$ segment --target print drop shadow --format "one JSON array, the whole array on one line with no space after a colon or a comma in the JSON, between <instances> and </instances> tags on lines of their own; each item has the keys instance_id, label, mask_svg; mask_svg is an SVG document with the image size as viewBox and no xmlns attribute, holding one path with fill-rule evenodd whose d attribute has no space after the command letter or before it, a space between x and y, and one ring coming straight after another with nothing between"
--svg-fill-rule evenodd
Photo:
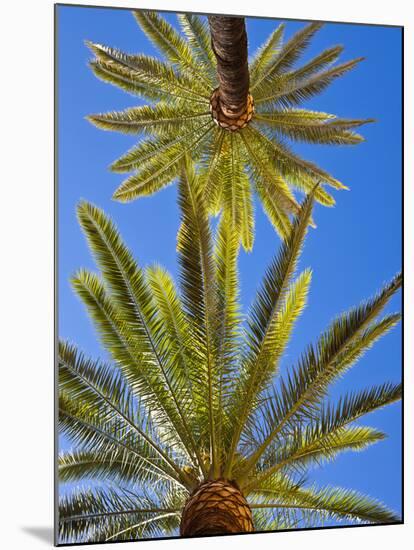
<instances>
[{"instance_id":1,"label":"print drop shadow","mask_svg":"<svg viewBox=\"0 0 414 550\"><path fill-rule=\"evenodd\" d=\"M52 545L54 539L53 534L53 527L47 527L43 526L43 527L38 526L26 527L26 526L21 528L22 531L40 540L48 543Z\"/></svg>"}]
</instances>

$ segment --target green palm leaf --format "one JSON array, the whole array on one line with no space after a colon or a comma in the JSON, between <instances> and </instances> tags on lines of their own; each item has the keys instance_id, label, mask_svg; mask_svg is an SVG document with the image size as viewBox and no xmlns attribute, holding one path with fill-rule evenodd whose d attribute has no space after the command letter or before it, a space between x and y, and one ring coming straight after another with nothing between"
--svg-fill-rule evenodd
<instances>
[{"instance_id":1,"label":"green palm leaf","mask_svg":"<svg viewBox=\"0 0 414 550\"><path fill-rule=\"evenodd\" d=\"M292 80L302 78L308 77L327 68L337 61L343 50L343 46L338 45L326 49L303 65L287 73L288 78Z\"/></svg>"},{"instance_id":2,"label":"green palm leaf","mask_svg":"<svg viewBox=\"0 0 414 550\"><path fill-rule=\"evenodd\" d=\"M315 186L315 182L325 182L337 189L346 189L346 187L326 172L322 170L312 163L300 159L290 151L287 146L271 138L271 136L260 132L252 125L246 132L249 139L268 154L268 158L270 162L273 160L274 165L278 166L281 174L292 181L298 186ZM319 195L315 195L315 198L322 195L321 191Z\"/></svg>"},{"instance_id":3,"label":"green palm leaf","mask_svg":"<svg viewBox=\"0 0 414 550\"><path fill-rule=\"evenodd\" d=\"M171 163L171 154L174 153L178 154L185 150L185 145L190 141L196 141L196 137L203 134L203 130L210 129L211 121L202 123L189 131L177 137L172 136L159 136L142 139L137 146L133 147L125 154L111 164L111 170L118 173L124 173L129 172L134 169L139 169L156 172L161 170L157 169L157 157L162 159L165 164Z\"/></svg>"},{"instance_id":4,"label":"green palm leaf","mask_svg":"<svg viewBox=\"0 0 414 550\"><path fill-rule=\"evenodd\" d=\"M90 67L97 77L106 82L120 87L130 93L152 100L166 99L180 101L187 101L199 103L208 98L202 88L198 89L192 82L190 78L183 75L179 75L168 65L155 58L141 55L130 55L113 48L90 42L85 42L97 59L90 62Z\"/></svg>"},{"instance_id":5,"label":"green palm leaf","mask_svg":"<svg viewBox=\"0 0 414 550\"><path fill-rule=\"evenodd\" d=\"M60 535L63 541L74 541L84 542L85 534L88 541L131 540L142 537L144 533L143 528L151 524L155 527L148 534L155 536L159 534L167 534L176 530L178 526L179 517L177 504L182 498L169 495L163 502L159 502L150 495L142 495L123 490L98 490L78 491L62 498L60 504Z\"/></svg>"},{"instance_id":6,"label":"green palm leaf","mask_svg":"<svg viewBox=\"0 0 414 550\"><path fill-rule=\"evenodd\" d=\"M274 58L272 62L267 64L267 66L256 79L252 81L250 88L252 92L257 92L257 88L260 90L260 86L274 75L291 67L309 44L310 40L315 33L321 28L322 24L318 22L313 22L306 26L295 34L283 47L279 53ZM260 91L259 93L258 97L260 97Z\"/></svg>"},{"instance_id":7,"label":"green palm leaf","mask_svg":"<svg viewBox=\"0 0 414 550\"><path fill-rule=\"evenodd\" d=\"M179 260L181 272L181 282L183 293L183 303L193 329L194 347L200 358L197 394L206 395L204 424L209 426L210 450L213 467L217 464L216 420L217 414L217 400L215 396L218 380L216 353L215 328L217 321L217 298L215 288L215 281L213 249L213 242L209 224L206 206L202 197L202 188L187 157L179 184L179 202L182 213L182 220L178 244Z\"/></svg>"},{"instance_id":8,"label":"green palm leaf","mask_svg":"<svg viewBox=\"0 0 414 550\"><path fill-rule=\"evenodd\" d=\"M160 17L156 12L144 11L133 11L134 16L141 28L155 45L161 50L173 64L178 65L182 70L187 71L194 77L200 81L204 82L207 92L211 87L211 82L207 79L193 55L190 48L187 43L164 18Z\"/></svg>"},{"instance_id":9,"label":"green palm leaf","mask_svg":"<svg viewBox=\"0 0 414 550\"><path fill-rule=\"evenodd\" d=\"M293 153L283 140L338 145L360 143L363 139L354 129L371 120L341 118L292 108L321 92L335 80L353 68L360 59L334 65L342 51L341 45L326 49L302 65L296 63L321 25L318 21L305 26L290 39L283 44L284 25L278 26L250 61L250 89L255 105L252 121L232 134L212 121L210 98L219 84L216 68L216 61L206 20L193 14L178 14L180 32L154 11L134 11L133 15L143 31L160 52L162 59L136 54L128 54L113 48L94 43L87 43L95 57L89 64L97 77L130 93L144 98L148 104L120 111L89 115L88 120L101 129L136 135L145 134L150 138L141 142L112 164L111 169L124 173L133 172L112 195L117 201L126 202L155 193L177 180L184 155L190 155L200 166L209 214L217 215L223 209L237 227L243 249L252 250L254 235L252 197L255 193L273 226L284 240L289 234L293 215L299 210L293 190L307 194L320 182L314 199L327 207L335 205L334 197L323 188L324 182L336 189L346 189L344 185L321 168Z\"/></svg>"},{"instance_id":10,"label":"green palm leaf","mask_svg":"<svg viewBox=\"0 0 414 550\"><path fill-rule=\"evenodd\" d=\"M247 323L248 327L246 337L247 349L243 362L240 380L237 384L234 392L235 402L231 415L233 426L233 431L229 453L228 469L225 474L231 476L232 461L244 426L252 411L261 392L266 388L277 368L278 361L283 351L290 333L291 326L295 319L303 308L310 279L310 272L305 272L293 287L289 287L291 279L294 274L312 211L313 196L307 198L302 207L291 232L289 239L284 242L278 257L273 261L266 275L262 288L259 292L253 305ZM282 326L284 332L283 336L279 333Z\"/></svg>"},{"instance_id":11,"label":"green palm leaf","mask_svg":"<svg viewBox=\"0 0 414 550\"><path fill-rule=\"evenodd\" d=\"M277 77L272 81L267 81L262 86L260 91L256 96L256 102L259 108L272 104L282 108L290 107L301 103L312 98L321 93L337 78L342 76L354 68L364 58L356 58L310 76L302 79L297 79L294 73L289 76Z\"/></svg>"},{"instance_id":12,"label":"green palm leaf","mask_svg":"<svg viewBox=\"0 0 414 550\"><path fill-rule=\"evenodd\" d=\"M293 195L284 181L272 167L263 151L252 146L242 133L241 137L246 152L250 157L251 161L249 169L250 178L254 184L254 188L262 203L265 212L271 222L278 230L279 234L285 238L288 236L291 229L290 214L298 212L298 205Z\"/></svg>"},{"instance_id":13,"label":"green palm leaf","mask_svg":"<svg viewBox=\"0 0 414 550\"><path fill-rule=\"evenodd\" d=\"M330 460L340 451L353 449L358 450L371 443L383 438L385 434L369 428L354 426L349 427L353 422L357 421L360 417L401 399L402 389L400 384L392 384L388 383L358 392L349 394L341 397L337 404L324 404L319 413L317 418L299 429L292 428L294 432L291 443L282 449L279 446L279 440L275 440L267 449L262 461L266 468L272 468L272 476L278 471L291 466L296 467L302 464L306 466L310 461L319 464L325 460ZM270 414L266 421L270 426L274 421L274 416ZM262 479L269 477L264 469Z\"/></svg>"},{"instance_id":14,"label":"green palm leaf","mask_svg":"<svg viewBox=\"0 0 414 550\"><path fill-rule=\"evenodd\" d=\"M195 447L185 416L185 412L179 405L181 396L185 390L185 382L178 364L173 364L162 352L159 342L163 339L164 327L156 322L155 313L156 307L143 272L139 269L110 220L103 215L102 211L83 202L78 209L79 220L104 276L105 282L111 290L111 297L117 305L121 322L132 331L134 348L140 358L140 369L147 386L156 397L158 402L163 404L163 409L190 455L194 457Z\"/></svg>"},{"instance_id":15,"label":"green palm leaf","mask_svg":"<svg viewBox=\"0 0 414 550\"><path fill-rule=\"evenodd\" d=\"M216 60L211 45L211 41L209 31L205 22L198 16L194 14L189 13L185 14L176 14L181 27L187 38L194 56L206 72L210 83L214 87L217 81L216 70Z\"/></svg>"},{"instance_id":16,"label":"green palm leaf","mask_svg":"<svg viewBox=\"0 0 414 550\"><path fill-rule=\"evenodd\" d=\"M126 453L118 451L103 452L89 451L76 451L60 454L58 461L59 482L63 483L71 483L94 479L105 482L130 484L132 478L136 484L156 483L165 482L171 483L171 479L160 468L157 460L153 457L146 456L140 461L134 458L128 457Z\"/></svg>"},{"instance_id":17,"label":"green palm leaf","mask_svg":"<svg viewBox=\"0 0 414 550\"><path fill-rule=\"evenodd\" d=\"M169 146L164 149L159 151L159 154L153 154L144 158L139 170L137 173L125 180L114 194L114 198L122 202L125 202L137 197L150 195L164 187L179 175L183 159L186 155L186 147L183 147L182 140L169 141ZM211 121L209 121L185 134L186 144L191 143L191 149L193 157L196 158L201 154L200 149L204 144L202 139L211 129L212 125ZM144 147L147 149L154 149L154 142L148 147L148 142L144 142L144 146L139 148L132 153L135 158Z\"/></svg>"},{"instance_id":18,"label":"green palm leaf","mask_svg":"<svg viewBox=\"0 0 414 550\"><path fill-rule=\"evenodd\" d=\"M338 119L320 122L306 123L302 120L298 125L298 116L293 116L293 121L289 120L288 112L278 112L274 113L270 112L262 113L256 115L256 121L277 131L283 139L283 136L300 141L323 144L336 144L340 145L349 144L354 144L363 141L363 137L349 129L371 121L372 120L344 120Z\"/></svg>"},{"instance_id":19,"label":"green palm leaf","mask_svg":"<svg viewBox=\"0 0 414 550\"><path fill-rule=\"evenodd\" d=\"M211 117L209 111L202 108L195 112L191 109L183 106L173 106L162 103L159 103L154 107L146 105L127 109L125 111L102 114L91 115L87 117L90 122L102 129L134 134L142 132L158 133L160 135L175 132L188 131L194 128L194 124L204 118Z\"/></svg>"},{"instance_id":20,"label":"green palm leaf","mask_svg":"<svg viewBox=\"0 0 414 550\"><path fill-rule=\"evenodd\" d=\"M316 351L311 345L301 360L299 367L288 374L286 382L282 381L280 391L275 395L273 400L266 402L268 431L262 441L248 460L247 465L251 468L260 458L274 439L294 424L304 418L312 418L321 414L318 405L326 393L328 386L341 375L372 345L375 340L384 334L398 322L398 316L390 316L386 322L382 321L373 324L365 333L363 328L374 320L401 284L401 280L398 275L378 296L337 319L326 333L320 338ZM366 341L365 334L371 335ZM266 475L273 473L270 469ZM363 337L359 337L362 331Z\"/></svg>"},{"instance_id":21,"label":"green palm leaf","mask_svg":"<svg viewBox=\"0 0 414 550\"><path fill-rule=\"evenodd\" d=\"M306 524L314 526L318 519L321 525L328 519L343 521L355 520L359 523L378 523L382 524L399 522L399 518L395 513L378 501L354 491L333 487L328 487L321 489L314 487L308 489L294 489L289 498L268 502L251 504L252 509L275 508L289 508L308 513L304 517ZM275 493L275 497L279 496Z\"/></svg>"},{"instance_id":22,"label":"green palm leaf","mask_svg":"<svg viewBox=\"0 0 414 550\"><path fill-rule=\"evenodd\" d=\"M280 24L271 34L265 43L258 50L255 54L252 61L249 64L250 77L252 82L256 82L265 72L274 58L279 53L285 27L285 24Z\"/></svg>"}]
</instances>

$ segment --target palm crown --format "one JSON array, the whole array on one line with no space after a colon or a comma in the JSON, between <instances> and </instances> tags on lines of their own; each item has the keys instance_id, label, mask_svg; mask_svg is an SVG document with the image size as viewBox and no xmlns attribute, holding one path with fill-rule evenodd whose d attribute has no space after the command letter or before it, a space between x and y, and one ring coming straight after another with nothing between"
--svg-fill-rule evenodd
<instances>
[{"instance_id":1,"label":"palm crown","mask_svg":"<svg viewBox=\"0 0 414 550\"><path fill-rule=\"evenodd\" d=\"M249 251L253 245L254 222L252 194L256 194L272 224L283 238L290 234L291 214L297 214L299 206L291 189L295 188L308 192L319 182L314 199L327 206L334 205L334 197L323 187L324 183L336 189L346 188L343 184L318 166L301 158L292 152L285 139L324 144L354 144L363 140L353 129L369 120L343 119L330 114L297 108L301 103L324 90L336 79L354 67L361 58L334 65L342 50L340 45L328 49L296 69L294 65L322 24L317 22L307 25L282 45L284 25L278 26L249 63L250 93L245 115L233 126L226 124L219 111L217 92L219 85L216 68L215 54L211 46L208 28L202 19L193 14L179 14L178 18L184 37L155 12L135 11L134 15L142 29L165 57L165 61L144 55L130 55L103 45L88 43L95 56L90 65L96 76L146 100L148 104L123 111L92 115L87 118L100 128L131 134L144 134L145 139L112 164L111 170L122 173L135 172L123 182L113 195L117 200L127 201L154 193L173 181L178 176L183 155L190 153L203 167L202 178L209 213L216 213L223 208L238 232L244 248Z\"/></svg>"},{"instance_id":2,"label":"palm crown","mask_svg":"<svg viewBox=\"0 0 414 550\"><path fill-rule=\"evenodd\" d=\"M347 450L360 450L385 437L381 431L354 423L362 416L401 398L401 385L388 383L345 395L336 403L327 402L328 387L348 370L374 342L398 322L399 314L379 315L402 282L399 274L371 299L336 318L315 345L309 345L296 365L277 377L279 366L295 323L305 305L311 277L309 268L296 275L297 264L311 215L315 189L300 206L288 236L267 271L249 313L243 318L238 303L238 236L224 211L213 236L203 191L203 181L187 158L178 183L182 223L178 239L181 292L165 269L155 265L143 271L136 263L112 222L95 205L80 203L77 215L103 277L81 269L73 278L73 287L85 304L114 363L108 365L86 358L68 343L59 344L59 420L62 431L75 445L75 449L59 456L59 474L61 483L93 479L104 481L104 486L69 491L60 499L60 541L116 540L176 534L180 523L183 536L214 531L200 531L211 513L220 514L220 506L228 507L223 523L231 524L227 531L271 530L321 524L327 519L382 523L397 521L397 516L378 501L350 490L333 487L319 488L306 482L307 470ZM215 508L208 511L211 494Z\"/></svg>"}]
</instances>

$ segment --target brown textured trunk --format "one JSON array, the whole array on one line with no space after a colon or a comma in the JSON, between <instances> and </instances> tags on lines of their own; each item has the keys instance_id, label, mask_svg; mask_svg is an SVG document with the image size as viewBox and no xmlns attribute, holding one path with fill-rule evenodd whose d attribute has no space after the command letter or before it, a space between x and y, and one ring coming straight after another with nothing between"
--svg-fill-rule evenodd
<instances>
[{"instance_id":1,"label":"brown textured trunk","mask_svg":"<svg viewBox=\"0 0 414 550\"><path fill-rule=\"evenodd\" d=\"M246 111L248 102L249 86L247 36L244 18L221 16L208 16L210 28L212 48L217 60L217 71L219 83L218 93L221 110L227 119L239 119Z\"/></svg>"},{"instance_id":2,"label":"brown textured trunk","mask_svg":"<svg viewBox=\"0 0 414 550\"><path fill-rule=\"evenodd\" d=\"M233 483L222 479L204 482L197 487L188 499L183 510L180 528L180 535L186 536L217 535L231 533L242 533L254 531L252 515L249 505L237 486Z\"/></svg>"}]
</instances>

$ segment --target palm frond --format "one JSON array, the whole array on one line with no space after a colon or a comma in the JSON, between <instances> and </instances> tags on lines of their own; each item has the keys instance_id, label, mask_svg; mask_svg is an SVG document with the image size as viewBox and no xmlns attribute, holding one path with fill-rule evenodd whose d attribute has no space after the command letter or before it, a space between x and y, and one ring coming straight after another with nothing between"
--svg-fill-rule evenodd
<instances>
[{"instance_id":1,"label":"palm frond","mask_svg":"<svg viewBox=\"0 0 414 550\"><path fill-rule=\"evenodd\" d=\"M192 394L191 387L193 374L189 368L192 361L193 349L191 327L182 306L181 299L178 293L173 280L170 274L160 266L154 266L147 269L146 272L148 283L156 303L159 320L165 328L165 342L162 344L168 346L168 353L173 357L179 357L183 370L185 381L189 394ZM190 398L188 396L183 402Z\"/></svg>"},{"instance_id":2,"label":"palm frond","mask_svg":"<svg viewBox=\"0 0 414 550\"><path fill-rule=\"evenodd\" d=\"M247 149L251 151L255 150L256 154L252 158L252 172L257 190L269 194L269 199L289 213L297 213L297 205L292 193L288 194L282 176L293 185L307 193L314 189L316 183L320 184L314 192L316 201L326 206L333 206L335 202L334 198L326 191L320 183L331 176L326 174L322 175L312 174L314 167L318 172L318 168L311 164L308 168L305 163L303 168L295 164L295 159L291 157L291 153L279 143L275 144L264 135L257 131L249 131L243 138ZM287 155L285 164L280 162L280 155ZM261 151L258 157L257 151ZM251 144L247 145L250 140Z\"/></svg>"},{"instance_id":3,"label":"palm frond","mask_svg":"<svg viewBox=\"0 0 414 550\"><path fill-rule=\"evenodd\" d=\"M193 331L194 345L199 358L201 369L197 390L200 397L204 396L206 417L204 425L209 426L208 435L209 445L213 467L217 466L216 418L217 414L217 401L215 391L217 387L217 368L216 355L215 328L217 321L217 298L215 284L215 271L213 255L213 243L206 206L203 199L203 190L190 162L187 157L179 183L179 203L182 214L181 225L177 247L179 255L180 277L183 295L183 305L188 315Z\"/></svg>"},{"instance_id":4,"label":"palm frond","mask_svg":"<svg viewBox=\"0 0 414 550\"><path fill-rule=\"evenodd\" d=\"M159 50L168 58L170 62L179 67L182 71L186 71L194 78L203 83L207 92L211 92L210 82L201 69L199 64L192 53L188 44L170 24L156 12L152 11L140 11L134 10L133 14L139 25L148 37Z\"/></svg>"},{"instance_id":5,"label":"palm frond","mask_svg":"<svg viewBox=\"0 0 414 550\"><path fill-rule=\"evenodd\" d=\"M402 384L385 383L385 384L374 386L358 392L352 392L341 397L335 407L332 405L326 405L324 416L330 417L332 422L336 425L344 425L355 421L364 415L376 410L380 409L389 404L394 403L402 398Z\"/></svg>"},{"instance_id":6,"label":"palm frond","mask_svg":"<svg viewBox=\"0 0 414 550\"><path fill-rule=\"evenodd\" d=\"M213 90L217 85L216 60L211 45L211 41L208 26L199 16L189 13L185 13L183 14L177 14L181 27L187 38L190 47L194 56L203 67Z\"/></svg>"},{"instance_id":7,"label":"palm frond","mask_svg":"<svg viewBox=\"0 0 414 550\"><path fill-rule=\"evenodd\" d=\"M276 76L273 80L269 80L262 85L260 92L255 95L255 103L260 109L267 105L272 104L281 108L286 108L297 105L321 93L338 78L342 76L354 68L364 58L360 57L343 63L309 76L302 79L297 79L294 73L289 77L286 75L281 76Z\"/></svg>"},{"instance_id":8,"label":"palm frond","mask_svg":"<svg viewBox=\"0 0 414 550\"><path fill-rule=\"evenodd\" d=\"M299 468L309 468L313 465L319 466L326 462L334 460L338 454L348 450L356 451L360 451L386 437L384 433L378 430L364 426L346 426L332 427L324 426L325 418L322 418L320 422L316 422L298 434L294 434L294 440L291 445L287 445L283 452L279 454L277 466L272 467L272 473L283 471L286 467L291 468L295 471ZM254 483L260 485L260 480L266 478L268 473L265 469L258 477Z\"/></svg>"},{"instance_id":9,"label":"palm frond","mask_svg":"<svg viewBox=\"0 0 414 550\"><path fill-rule=\"evenodd\" d=\"M127 486L133 481L139 488L139 484L154 483L161 488L175 482L163 472L158 460L154 457L144 456L142 460L138 460L134 457L129 456L126 452L118 450L106 452L88 451L77 451L61 453L58 458L58 474L60 483L74 483L91 479L117 485L121 483Z\"/></svg>"},{"instance_id":10,"label":"palm frond","mask_svg":"<svg viewBox=\"0 0 414 550\"><path fill-rule=\"evenodd\" d=\"M343 50L343 46L338 45L326 49L316 56L311 59L310 61L298 68L286 74L287 78L291 81L296 80L303 79L308 77L327 68L336 62Z\"/></svg>"},{"instance_id":11,"label":"palm frond","mask_svg":"<svg viewBox=\"0 0 414 550\"><path fill-rule=\"evenodd\" d=\"M147 132L158 135L168 134L174 132L187 132L194 129L194 125L199 123L202 119L211 118L210 112L205 108L194 109L192 106L186 107L182 105L178 106L159 102L155 106L145 105L129 108L123 111L115 111L103 114L96 114L87 116L87 119L96 126L104 130L115 131L128 134L138 134L142 132Z\"/></svg>"},{"instance_id":12,"label":"palm frond","mask_svg":"<svg viewBox=\"0 0 414 550\"><path fill-rule=\"evenodd\" d=\"M208 123L203 123L186 133L181 134L177 136L173 135L161 136L152 136L147 138L141 139L137 145L133 147L111 164L110 169L115 172L120 173L125 173L134 170L142 169L147 166L151 167L153 161L158 155L163 157L164 153L169 154L172 148L180 145L182 149L186 149L190 140L192 140L202 128L206 127Z\"/></svg>"},{"instance_id":13,"label":"palm frond","mask_svg":"<svg viewBox=\"0 0 414 550\"><path fill-rule=\"evenodd\" d=\"M267 68L271 62L280 50L285 28L285 26L282 22L271 34L263 45L255 53L252 60L249 64L250 82L256 82Z\"/></svg>"},{"instance_id":14,"label":"palm frond","mask_svg":"<svg viewBox=\"0 0 414 550\"><path fill-rule=\"evenodd\" d=\"M204 146L203 138L212 130L213 124L210 120L187 133L185 143L180 139L175 139L167 142L167 147L156 154L154 146L158 143L151 143L138 148L132 153L135 158L142 148L150 149L150 156L144 157L144 161L135 174L126 179L115 192L113 197L122 202L127 202L142 196L148 196L153 194L172 182L179 174L183 159L188 154L187 151L191 150L193 158L197 159L201 153L200 148Z\"/></svg>"},{"instance_id":15,"label":"palm frond","mask_svg":"<svg viewBox=\"0 0 414 550\"><path fill-rule=\"evenodd\" d=\"M364 139L359 135L349 129L373 121L371 120L355 120L337 119L326 121L319 121L304 123L303 118L298 124L298 118L295 113L293 120L289 120L288 111L283 112L277 111L275 112L268 112L256 115L255 120L259 123L274 129L281 137L285 136L291 139L310 143L329 144L335 144L339 145L360 143Z\"/></svg>"},{"instance_id":16,"label":"palm frond","mask_svg":"<svg viewBox=\"0 0 414 550\"><path fill-rule=\"evenodd\" d=\"M286 238L289 234L291 227L289 216L292 213L297 213L299 208L297 203L293 195L283 180L271 166L261 150L251 146L243 133L241 137L247 156L251 158L248 167L250 179L254 183L254 187L262 203L264 210L270 221L282 238Z\"/></svg>"},{"instance_id":17,"label":"palm frond","mask_svg":"<svg viewBox=\"0 0 414 550\"><path fill-rule=\"evenodd\" d=\"M132 94L144 97L152 101L163 99L201 103L209 100L204 91L197 86L190 77L184 74L179 74L169 65L155 58L143 55L130 55L113 48L99 44L87 42L88 46L97 57L89 63L94 74L104 81L117 86Z\"/></svg>"},{"instance_id":18,"label":"palm frond","mask_svg":"<svg viewBox=\"0 0 414 550\"><path fill-rule=\"evenodd\" d=\"M144 400L156 413L157 418L161 418L161 412L163 408L142 371L140 363L142 352L136 353L137 345L129 334L118 310L108 294L101 280L94 274L81 269L72 279L72 286L86 307L91 318L95 324L102 343L115 360L130 386L131 390L136 397Z\"/></svg>"},{"instance_id":19,"label":"palm frond","mask_svg":"<svg viewBox=\"0 0 414 550\"><path fill-rule=\"evenodd\" d=\"M286 315L291 317L290 322L298 315L303 306L309 282L309 271L299 281L297 287L298 292L289 292L289 285L296 268L298 257L300 253L311 215L313 203L313 195L306 198L294 223L289 237L282 245L279 253L268 269L262 287L258 293L248 318L246 338L247 350L243 360L243 369L239 380L234 391L234 398L235 404L232 411L233 433L226 473L230 475L234 456L243 428L254 407L257 397L266 387L277 369L277 363L289 335L285 334L285 341L278 342L278 334L281 324L281 319Z\"/></svg>"},{"instance_id":20,"label":"palm frond","mask_svg":"<svg viewBox=\"0 0 414 550\"><path fill-rule=\"evenodd\" d=\"M383 438L384 434L370 428L347 427L362 416L398 401L401 397L402 391L401 384L394 384L388 383L358 392L347 394L339 399L337 404L324 404L317 417L308 424L293 426L285 446L281 447L279 439L274 440L268 447L264 454L262 462L267 468L262 471L261 479L267 479L269 475L266 469L272 468L272 476L278 471L290 466L295 468L299 465L306 465L310 462L318 464L324 460L328 460L334 457L338 451L353 449L358 450L365 445ZM269 410L270 400L266 406L260 411L270 431L275 421L275 413Z\"/></svg>"},{"instance_id":21,"label":"palm frond","mask_svg":"<svg viewBox=\"0 0 414 550\"><path fill-rule=\"evenodd\" d=\"M59 346L59 383L61 392L81 409L85 407L90 417L96 410L104 426L117 425L119 430L133 432L138 438L135 444L145 460L145 454L152 450L163 458L164 454L154 436L148 422L143 422L142 417L139 413L141 404L134 398L125 379L119 370L109 365L87 359L73 346L63 342Z\"/></svg>"},{"instance_id":22,"label":"palm frond","mask_svg":"<svg viewBox=\"0 0 414 550\"><path fill-rule=\"evenodd\" d=\"M221 204L226 215L227 223L231 224L233 230L240 236L239 238L245 250L251 251L253 243L253 207L249 181L242 162L242 158L240 148L241 143L238 137L231 134L228 139L228 153L222 153L220 168L222 172L220 182L220 186L222 190L221 197Z\"/></svg>"},{"instance_id":23,"label":"palm frond","mask_svg":"<svg viewBox=\"0 0 414 550\"><path fill-rule=\"evenodd\" d=\"M240 242L245 251L249 252L253 250L255 221L254 218L254 204L248 176L244 171L240 175L240 201L239 205L241 210L240 221Z\"/></svg>"},{"instance_id":24,"label":"palm frond","mask_svg":"<svg viewBox=\"0 0 414 550\"><path fill-rule=\"evenodd\" d=\"M216 337L217 343L217 362L219 370L218 393L218 441L219 449L218 454L222 461L221 450L228 430L226 410L226 405L233 390L234 376L237 374L241 327L241 319L239 299L237 260L239 251L239 236L234 230L231 223L222 214L217 232L214 261L215 259L217 282L217 333Z\"/></svg>"},{"instance_id":25,"label":"palm frond","mask_svg":"<svg viewBox=\"0 0 414 550\"><path fill-rule=\"evenodd\" d=\"M99 409L95 408L84 402L76 402L65 392L61 391L59 397L59 428L73 444L86 451L92 451L104 454L113 453L121 454L124 460L136 464L137 468L148 467L148 473L152 472L182 486L191 487L190 479L182 468L183 461L178 452L161 447L147 436L143 437L147 428L143 427L139 432L130 429L125 422L121 422L117 419L110 422L101 418Z\"/></svg>"},{"instance_id":26,"label":"palm frond","mask_svg":"<svg viewBox=\"0 0 414 550\"><path fill-rule=\"evenodd\" d=\"M255 182L255 190L259 199L262 203L263 210L279 236L284 239L288 236L291 229L290 212L285 210L281 205L286 201L286 196L282 193L280 191L284 182L281 178L274 177L271 186L263 185L254 167L251 172ZM269 168L266 172L270 172Z\"/></svg>"},{"instance_id":27,"label":"palm frond","mask_svg":"<svg viewBox=\"0 0 414 550\"><path fill-rule=\"evenodd\" d=\"M251 85L250 89L255 96L260 97L260 91L261 85L274 75L291 67L309 44L310 40L315 33L322 27L322 23L318 22L312 22L300 30L286 43L272 62L268 64L266 68Z\"/></svg>"},{"instance_id":28,"label":"palm frond","mask_svg":"<svg viewBox=\"0 0 414 550\"><path fill-rule=\"evenodd\" d=\"M375 342L395 326L397 325L401 318L401 314L390 314L381 319L362 331L361 335L354 340L341 355L338 356L337 367L340 370L347 368L352 365L368 351L373 346Z\"/></svg>"},{"instance_id":29,"label":"palm frond","mask_svg":"<svg viewBox=\"0 0 414 550\"><path fill-rule=\"evenodd\" d=\"M336 115L328 113L312 110L295 108L277 109L270 107L268 108L258 110L256 116L273 119L277 121L281 124L292 125L290 126L313 125L319 123L321 124L336 119Z\"/></svg>"},{"instance_id":30,"label":"palm frond","mask_svg":"<svg viewBox=\"0 0 414 550\"><path fill-rule=\"evenodd\" d=\"M158 311L157 322L163 326L163 338L159 343L163 357L166 357L167 364L173 365L177 361L180 366L177 376L181 377L181 382L183 389L180 399L180 407L184 413L184 422L187 427L188 435L197 458L198 464L204 474L206 473L199 449L199 444L195 439L200 439L200 401L194 388L198 372L194 358L195 354L191 328L182 306L181 301L171 277L165 270L158 266L147 269L147 277Z\"/></svg>"},{"instance_id":31,"label":"palm frond","mask_svg":"<svg viewBox=\"0 0 414 550\"><path fill-rule=\"evenodd\" d=\"M275 136L269 135L263 131L261 133L253 124L246 129L249 139L251 139L267 153L269 161L273 162L283 176L299 186L308 186L307 192L311 188L318 182L324 182L337 189L348 189L343 184L326 172L311 162L301 159L291 152L288 147L275 139ZM321 202L319 198L324 196L320 187L319 188L320 193L315 195L315 199Z\"/></svg>"},{"instance_id":32,"label":"palm frond","mask_svg":"<svg viewBox=\"0 0 414 550\"><path fill-rule=\"evenodd\" d=\"M185 394L185 382L180 373L180 365L171 363L163 354L160 346L165 328L157 322L155 316L156 306L143 272L136 264L130 252L122 241L118 232L112 222L98 208L86 203L81 203L78 209L79 220L111 294L111 298L115 303L119 313L120 321L133 336L128 338L133 342L133 356L139 357L139 369L131 383L136 385L139 372L147 387L162 405L164 410L190 456L194 457L195 450L191 444L191 435L185 419L185 410L179 406L181 395ZM130 379L135 375L129 370Z\"/></svg>"},{"instance_id":33,"label":"palm frond","mask_svg":"<svg viewBox=\"0 0 414 550\"><path fill-rule=\"evenodd\" d=\"M210 134L204 153L199 160L199 176L201 184L204 189L204 197L209 213L216 216L220 212L222 197L222 179L223 177L222 170L224 155L221 153L226 151L226 135L227 133L216 127Z\"/></svg>"},{"instance_id":34,"label":"palm frond","mask_svg":"<svg viewBox=\"0 0 414 550\"><path fill-rule=\"evenodd\" d=\"M151 537L173 533L178 527L180 505L183 499L183 494L179 493L175 498L170 494L161 501L150 494L136 494L126 490L102 489L87 490L81 489L61 498L59 505L59 528L60 542L83 542L87 541L102 542L109 540L130 540L143 537L144 532L143 528L149 523L159 523L158 529L147 532L147 536Z\"/></svg>"},{"instance_id":35,"label":"palm frond","mask_svg":"<svg viewBox=\"0 0 414 550\"><path fill-rule=\"evenodd\" d=\"M334 487L319 488L314 486L309 488L294 488L289 495L285 493L284 498L278 500L278 495L275 490L273 501L257 502L250 504L252 509L280 508L291 508L301 513L301 526L315 526L319 519L321 526L327 519L333 519L339 521L353 521L357 523L378 523L382 524L400 522L399 516L380 502L355 491Z\"/></svg>"},{"instance_id":36,"label":"palm frond","mask_svg":"<svg viewBox=\"0 0 414 550\"><path fill-rule=\"evenodd\" d=\"M401 276L397 275L378 295L356 308L336 319L331 326L321 337L316 348L310 346L300 360L299 367L288 373L286 381L280 381L280 390L267 404L269 421L267 434L248 461L250 467L256 464L275 437L284 433L285 426L291 427L301 419L314 418L320 414L319 405L326 392L329 385L346 371L357 359L367 349L371 346L374 340L379 338L398 322L398 317L393 316L375 323L375 319L401 284ZM271 468L267 474L271 473Z\"/></svg>"}]
</instances>

